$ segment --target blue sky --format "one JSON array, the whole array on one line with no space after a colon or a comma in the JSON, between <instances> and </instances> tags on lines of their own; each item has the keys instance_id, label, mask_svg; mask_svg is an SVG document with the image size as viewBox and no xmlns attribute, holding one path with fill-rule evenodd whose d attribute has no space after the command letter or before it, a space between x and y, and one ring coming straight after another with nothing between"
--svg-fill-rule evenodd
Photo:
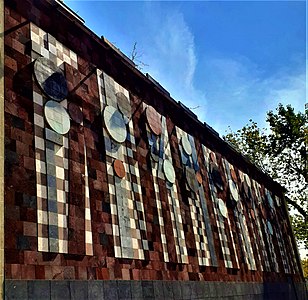
<instances>
[{"instance_id":1,"label":"blue sky","mask_svg":"<svg viewBox=\"0 0 308 300\"><path fill-rule=\"evenodd\" d=\"M129 56L136 41L138 53L142 54L141 61L149 66L143 67L142 72L147 72L169 91L173 98L182 102L189 107L199 107L193 111L203 120L223 135L229 125L234 131L245 125L251 117L261 126L265 126L266 111L275 109L279 102L293 105L297 111L303 111L306 98L306 1L169 1L124 2L116 1L65 1L65 3L85 20L85 24L99 36L103 35L124 53Z\"/></svg>"}]
</instances>

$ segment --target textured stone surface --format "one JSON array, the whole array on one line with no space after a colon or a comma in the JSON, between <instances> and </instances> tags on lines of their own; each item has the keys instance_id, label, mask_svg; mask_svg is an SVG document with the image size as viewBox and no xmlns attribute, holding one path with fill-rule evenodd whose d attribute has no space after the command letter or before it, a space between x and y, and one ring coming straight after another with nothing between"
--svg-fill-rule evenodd
<instances>
[{"instance_id":1,"label":"textured stone surface","mask_svg":"<svg viewBox=\"0 0 308 300\"><path fill-rule=\"evenodd\" d=\"M13 280L6 280L5 285L5 299L34 299L32 300L51 299L80 300L87 299L91 300L116 299L133 299L137 300L146 299L164 300L205 299L252 300L275 300L279 299L284 300L291 300L295 299L302 300L307 300L307 295L303 284L295 284L295 285L268 283L264 284L260 283L238 283L208 282L196 281L192 282L178 281L119 281L115 280L111 281L49 281L39 280L35 281ZM296 286L296 293L294 289Z\"/></svg>"}]
</instances>

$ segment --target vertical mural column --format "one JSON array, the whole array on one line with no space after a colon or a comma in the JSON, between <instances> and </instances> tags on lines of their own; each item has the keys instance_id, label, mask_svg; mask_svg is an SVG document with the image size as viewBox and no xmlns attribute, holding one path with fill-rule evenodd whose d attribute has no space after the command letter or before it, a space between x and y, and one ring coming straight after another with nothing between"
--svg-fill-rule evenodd
<instances>
[{"instance_id":1,"label":"vertical mural column","mask_svg":"<svg viewBox=\"0 0 308 300\"><path fill-rule=\"evenodd\" d=\"M131 117L131 106L128 91L119 85L110 77L104 73L98 70L97 74L100 96L100 100L104 126L103 131L106 154L106 160L108 179L108 187L110 198L115 257L129 258L134 259L147 259L149 250L146 232L146 223L143 203L138 164L136 160L136 149L133 124Z\"/></svg>"},{"instance_id":2,"label":"vertical mural column","mask_svg":"<svg viewBox=\"0 0 308 300\"><path fill-rule=\"evenodd\" d=\"M256 270L256 266L251 244L250 238L246 222L246 219L244 214L242 202L240 198L238 188L236 182L236 175L233 167L227 160L223 159L222 160L228 182L229 189L228 206L233 210L238 230L238 235L240 239L241 247L244 254L244 259L246 264L250 270ZM233 175L232 177L231 172Z\"/></svg>"},{"instance_id":3,"label":"vertical mural column","mask_svg":"<svg viewBox=\"0 0 308 300\"><path fill-rule=\"evenodd\" d=\"M192 221L193 231L195 239L197 253L199 265L212 266L217 266L217 260L215 251L212 231L203 189L201 173L199 171L199 167L195 145L193 137L189 135L178 127L176 127L176 132L179 142L180 140L179 147L183 171L186 181L185 186L187 196L188 194L189 207Z\"/></svg>"},{"instance_id":4,"label":"vertical mural column","mask_svg":"<svg viewBox=\"0 0 308 300\"><path fill-rule=\"evenodd\" d=\"M274 199L272 197L270 192L266 189L265 190L265 195L268 202L270 208L269 212L269 216L272 222L271 223L270 222L273 233L273 235L276 235L278 245L283 265L284 272L288 274L289 273L290 273L288 257L287 253L285 251L286 247L285 246L284 240L282 237L280 228L280 224L275 223L275 221L279 219L278 218L276 211Z\"/></svg>"},{"instance_id":5,"label":"vertical mural column","mask_svg":"<svg viewBox=\"0 0 308 300\"><path fill-rule=\"evenodd\" d=\"M277 259L274 246L272 237L273 233L273 229L271 224L269 220L267 218L267 212L266 212L264 200L261 194L261 188L260 184L255 181L253 181L256 195L258 200L258 205L261 212L262 213L258 216L260 217L260 222L262 226L264 231L264 235L266 239L268 251L269 251L269 255L271 266L271 271L277 272L279 271Z\"/></svg>"},{"instance_id":6,"label":"vertical mural column","mask_svg":"<svg viewBox=\"0 0 308 300\"><path fill-rule=\"evenodd\" d=\"M263 255L265 250L265 256L266 252L264 245L263 237L260 233L259 225L258 220L256 217L257 216L254 210L255 205L253 196L251 183L250 179L247 174L244 174L240 169L238 172L240 181L241 201L242 199L243 210L246 207L247 216L249 221L248 224L251 230L250 238L252 239L252 246L257 256L257 260L260 270L263 271L264 269L264 264L267 271L265 261L267 258ZM267 264L269 266L268 261Z\"/></svg>"},{"instance_id":7,"label":"vertical mural column","mask_svg":"<svg viewBox=\"0 0 308 300\"><path fill-rule=\"evenodd\" d=\"M175 181L175 174L173 166L166 121L165 117L158 114L153 107L149 106L144 107L147 124L146 125L147 137L150 150L150 160L152 168L152 174L154 183L155 197L157 207L159 216L159 223L161 231L161 237L164 256L164 261L174 261L173 249L175 248L176 261L180 263L188 263L188 260L186 244L184 232L177 187ZM166 232L171 225L172 229L172 235L175 239L169 244L166 237ZM163 210L166 203L162 203L161 196L162 194L167 195L168 201L168 212ZM171 224L168 224L168 220L163 216L169 217L170 212Z\"/></svg>"},{"instance_id":8,"label":"vertical mural column","mask_svg":"<svg viewBox=\"0 0 308 300\"><path fill-rule=\"evenodd\" d=\"M34 64L34 72L35 82L33 86L34 118L35 150L36 165L37 199L38 239L38 250L43 251L59 253L69 253L68 240L69 192L69 143L70 117L67 111L68 104L66 99L68 92L66 79L64 73L64 63L77 69L77 55L58 42L54 37L39 28L33 24L30 23L32 52L32 58L35 59ZM85 209L85 218L86 222L83 231L86 243L86 254L93 255L92 245L91 216L89 209ZM85 192L86 195L85 204L89 208L89 193ZM87 181L87 175L84 180Z\"/></svg>"},{"instance_id":9,"label":"vertical mural column","mask_svg":"<svg viewBox=\"0 0 308 300\"><path fill-rule=\"evenodd\" d=\"M0 30L1 34L0 39L0 298L3 299L4 273L5 272L4 265L4 209L5 205L4 200L4 137L5 133L4 128L5 128L4 115L4 70L4 14L4 1L0 0Z\"/></svg>"},{"instance_id":10,"label":"vertical mural column","mask_svg":"<svg viewBox=\"0 0 308 300\"><path fill-rule=\"evenodd\" d=\"M222 191L224 188L223 183L217 164L216 157L215 153L211 151L203 145L202 146L203 154L205 159L205 163L209 178L209 186L214 209L215 216L218 227L219 237L224 263L226 268L239 268L238 257L237 252L235 246L233 235L226 205L223 200L217 197L217 188Z\"/></svg>"}]
</instances>

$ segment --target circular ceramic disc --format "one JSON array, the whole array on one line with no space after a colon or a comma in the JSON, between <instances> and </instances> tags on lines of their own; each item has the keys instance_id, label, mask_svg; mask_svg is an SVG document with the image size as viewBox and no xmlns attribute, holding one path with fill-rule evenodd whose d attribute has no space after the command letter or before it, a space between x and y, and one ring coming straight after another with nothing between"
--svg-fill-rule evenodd
<instances>
[{"instance_id":1,"label":"circular ceramic disc","mask_svg":"<svg viewBox=\"0 0 308 300\"><path fill-rule=\"evenodd\" d=\"M223 188L223 181L221 175L217 166L213 163L211 163L210 167L211 173L215 186L221 190L222 192Z\"/></svg>"},{"instance_id":2,"label":"circular ceramic disc","mask_svg":"<svg viewBox=\"0 0 308 300\"><path fill-rule=\"evenodd\" d=\"M270 221L267 221L267 225L270 235L273 235L273 229L271 224Z\"/></svg>"},{"instance_id":3,"label":"circular ceramic disc","mask_svg":"<svg viewBox=\"0 0 308 300\"><path fill-rule=\"evenodd\" d=\"M267 191L266 193L266 197L271 208L274 208L274 203L272 198L270 192Z\"/></svg>"},{"instance_id":4,"label":"circular ceramic disc","mask_svg":"<svg viewBox=\"0 0 308 300\"><path fill-rule=\"evenodd\" d=\"M152 132L156 135L160 135L162 132L161 116L160 116L152 106L148 106L146 109L146 116L148 124Z\"/></svg>"},{"instance_id":5,"label":"circular ceramic disc","mask_svg":"<svg viewBox=\"0 0 308 300\"><path fill-rule=\"evenodd\" d=\"M250 209L250 214L253 220L254 218L255 220L255 214L253 209Z\"/></svg>"},{"instance_id":6,"label":"circular ceramic disc","mask_svg":"<svg viewBox=\"0 0 308 300\"><path fill-rule=\"evenodd\" d=\"M187 155L191 155L192 153L192 148L190 143L186 135L183 135L181 138L181 143L183 147L183 149Z\"/></svg>"},{"instance_id":7,"label":"circular ceramic disc","mask_svg":"<svg viewBox=\"0 0 308 300\"><path fill-rule=\"evenodd\" d=\"M235 199L236 203L239 199L239 196L238 191L236 185L232 179L230 179L229 182L229 186L231 195L234 201Z\"/></svg>"},{"instance_id":8,"label":"circular ceramic disc","mask_svg":"<svg viewBox=\"0 0 308 300\"><path fill-rule=\"evenodd\" d=\"M267 219L267 213L265 208L262 204L261 211L261 213L264 219Z\"/></svg>"},{"instance_id":9,"label":"circular ceramic disc","mask_svg":"<svg viewBox=\"0 0 308 300\"><path fill-rule=\"evenodd\" d=\"M251 181L248 175L246 174L244 174L244 180L251 189Z\"/></svg>"},{"instance_id":10,"label":"circular ceramic disc","mask_svg":"<svg viewBox=\"0 0 308 300\"><path fill-rule=\"evenodd\" d=\"M225 218L227 218L227 215L228 213L226 205L222 199L218 199L218 204L221 215Z\"/></svg>"},{"instance_id":11,"label":"circular ceramic disc","mask_svg":"<svg viewBox=\"0 0 308 300\"><path fill-rule=\"evenodd\" d=\"M131 116L131 106L129 100L122 92L120 92L116 93L116 95L118 108L121 113L128 118L132 117Z\"/></svg>"},{"instance_id":12,"label":"circular ceramic disc","mask_svg":"<svg viewBox=\"0 0 308 300\"><path fill-rule=\"evenodd\" d=\"M196 178L199 184L201 185L203 180L202 181L202 176L200 172L196 172Z\"/></svg>"},{"instance_id":13,"label":"circular ceramic disc","mask_svg":"<svg viewBox=\"0 0 308 300\"><path fill-rule=\"evenodd\" d=\"M70 119L68 114L65 108L57 102L51 100L47 102L46 103L44 109L45 117L50 127L56 132L60 134L65 134L69 131L70 127Z\"/></svg>"},{"instance_id":14,"label":"circular ceramic disc","mask_svg":"<svg viewBox=\"0 0 308 300\"><path fill-rule=\"evenodd\" d=\"M70 102L68 106L68 112L72 120L79 124L82 123L83 119L83 114L80 107L74 103Z\"/></svg>"},{"instance_id":15,"label":"circular ceramic disc","mask_svg":"<svg viewBox=\"0 0 308 300\"><path fill-rule=\"evenodd\" d=\"M246 199L246 200L251 201L252 195L251 190L246 181L245 179L242 183L242 190Z\"/></svg>"},{"instance_id":16,"label":"circular ceramic disc","mask_svg":"<svg viewBox=\"0 0 308 300\"><path fill-rule=\"evenodd\" d=\"M37 58L34 64L34 71L35 77L40 87L48 97L52 99L57 101L61 101L67 97L68 92L66 80L63 73L53 62L46 58L42 57Z\"/></svg>"},{"instance_id":17,"label":"circular ceramic disc","mask_svg":"<svg viewBox=\"0 0 308 300\"><path fill-rule=\"evenodd\" d=\"M231 178L234 179L232 180L236 182L237 180L237 178L236 173L234 169L231 169Z\"/></svg>"},{"instance_id":18,"label":"circular ceramic disc","mask_svg":"<svg viewBox=\"0 0 308 300\"><path fill-rule=\"evenodd\" d=\"M186 175L186 180L189 187L193 192L197 192L199 188L199 184L196 178L196 175L194 169L190 168L191 167L186 167L185 171Z\"/></svg>"},{"instance_id":19,"label":"circular ceramic disc","mask_svg":"<svg viewBox=\"0 0 308 300\"><path fill-rule=\"evenodd\" d=\"M124 178L125 176L125 168L123 162L119 160L115 160L113 164L114 171L116 175L120 178Z\"/></svg>"},{"instance_id":20,"label":"circular ceramic disc","mask_svg":"<svg viewBox=\"0 0 308 300\"><path fill-rule=\"evenodd\" d=\"M126 140L127 134L126 126L123 117L119 111L115 108L107 105L104 110L104 111L103 115L106 128L111 137L118 143L122 143Z\"/></svg>"},{"instance_id":21,"label":"circular ceramic disc","mask_svg":"<svg viewBox=\"0 0 308 300\"><path fill-rule=\"evenodd\" d=\"M163 170L167 180L171 183L174 183L175 181L175 173L172 163L169 161L171 160L165 159L163 163Z\"/></svg>"}]
</instances>

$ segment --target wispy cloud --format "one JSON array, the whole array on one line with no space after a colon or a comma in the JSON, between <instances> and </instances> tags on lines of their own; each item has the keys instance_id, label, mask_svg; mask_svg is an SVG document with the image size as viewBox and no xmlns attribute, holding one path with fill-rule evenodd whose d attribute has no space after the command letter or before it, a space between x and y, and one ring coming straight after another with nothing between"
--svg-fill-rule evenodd
<instances>
[{"instance_id":1,"label":"wispy cloud","mask_svg":"<svg viewBox=\"0 0 308 300\"><path fill-rule=\"evenodd\" d=\"M183 14L175 10L165 15L164 11L158 19L149 19L151 23L147 29L149 38L147 42L151 44L143 46L148 50L144 54L144 60L150 66L144 69L145 72L148 72L168 90L173 98L184 103L189 107L193 107L200 106L199 115L205 115L205 109L203 112L202 108L206 109L206 102L205 95L201 89L197 89L194 82L196 67L198 63L198 59L196 55L195 46L194 35L185 21Z\"/></svg>"}]
</instances>

